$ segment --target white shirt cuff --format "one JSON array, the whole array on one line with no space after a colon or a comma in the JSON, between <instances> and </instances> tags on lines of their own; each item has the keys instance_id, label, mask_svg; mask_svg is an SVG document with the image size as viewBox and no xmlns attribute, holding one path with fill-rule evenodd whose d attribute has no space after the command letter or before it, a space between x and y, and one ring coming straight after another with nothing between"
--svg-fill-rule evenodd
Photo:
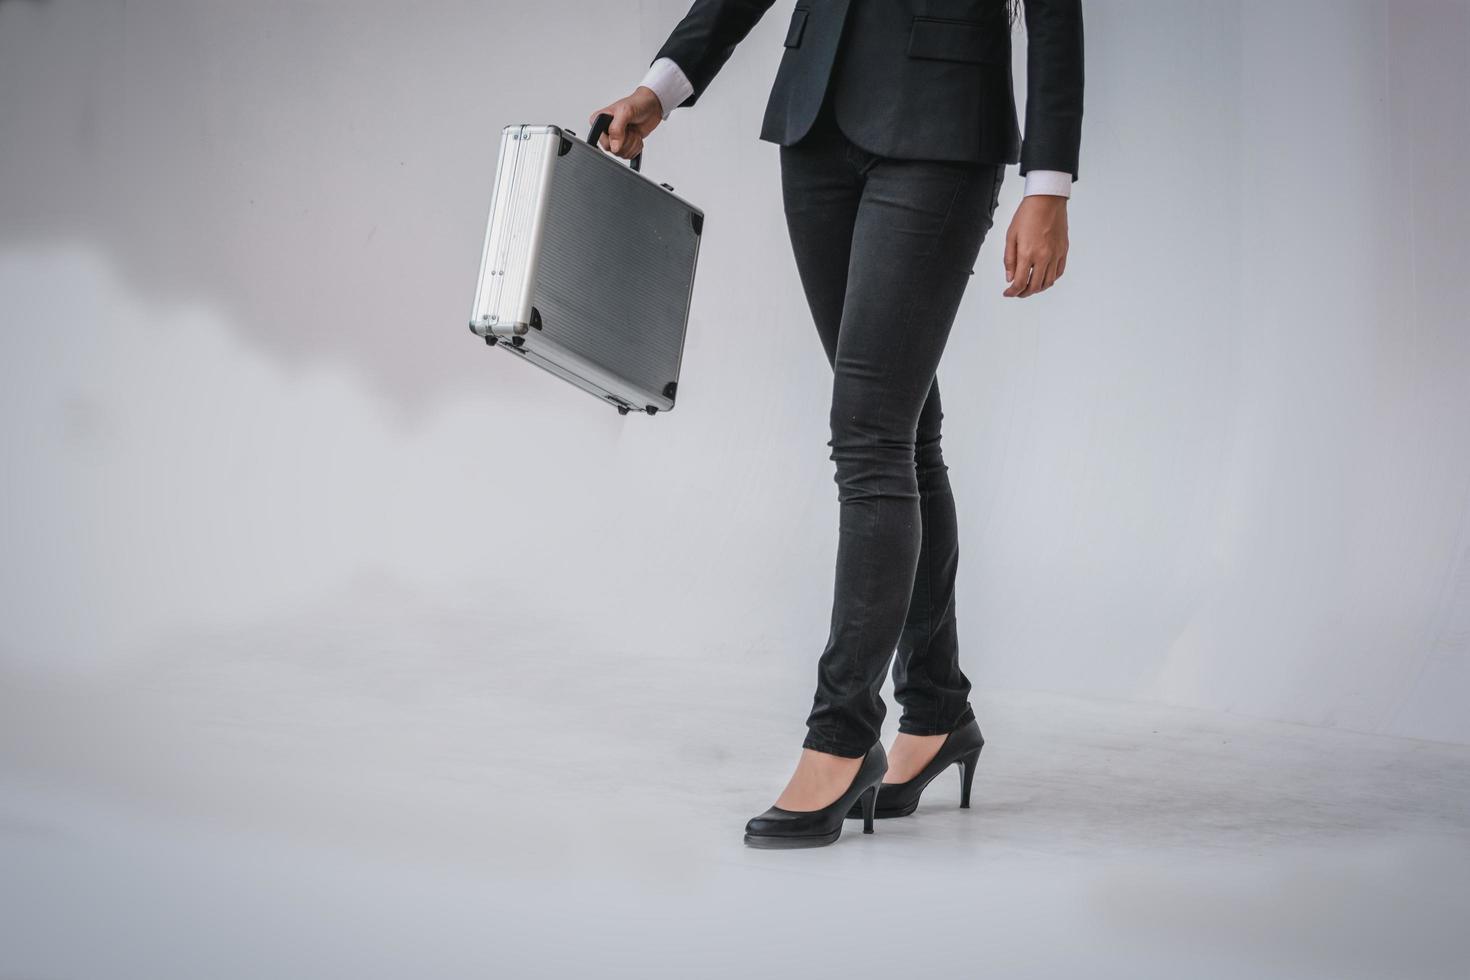
<instances>
[{"instance_id":1,"label":"white shirt cuff","mask_svg":"<svg viewBox=\"0 0 1470 980\"><path fill-rule=\"evenodd\" d=\"M1026 173L1023 197L1037 194L1054 195L1069 198L1071 194L1072 175L1066 172L1043 170L1031 170Z\"/></svg>"},{"instance_id":2,"label":"white shirt cuff","mask_svg":"<svg viewBox=\"0 0 1470 980\"><path fill-rule=\"evenodd\" d=\"M647 71L640 84L649 88L656 94L663 108L663 118L667 119L673 110L687 99L694 91L693 86L678 65L671 59L664 57L654 61Z\"/></svg>"}]
</instances>

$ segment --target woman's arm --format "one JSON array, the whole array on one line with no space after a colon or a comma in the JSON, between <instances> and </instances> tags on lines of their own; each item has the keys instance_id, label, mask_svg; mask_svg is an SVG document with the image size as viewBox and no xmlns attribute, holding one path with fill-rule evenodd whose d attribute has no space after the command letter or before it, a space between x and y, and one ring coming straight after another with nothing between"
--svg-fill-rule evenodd
<instances>
[{"instance_id":1,"label":"woman's arm","mask_svg":"<svg viewBox=\"0 0 1470 980\"><path fill-rule=\"evenodd\" d=\"M604 112L614 117L601 141L602 148L628 159L642 152L643 141L676 106L663 104L660 97L673 101L670 92L686 95L677 105L693 106L738 45L750 32L775 0L696 0L686 15L676 26L655 57L650 73L632 94L591 113L589 123Z\"/></svg>"},{"instance_id":2,"label":"woman's arm","mask_svg":"<svg viewBox=\"0 0 1470 980\"><path fill-rule=\"evenodd\" d=\"M694 90L679 106L693 106L740 43L744 39L773 4L775 0L696 0L687 14L674 29L653 60L668 58L674 62L687 78Z\"/></svg>"},{"instance_id":3,"label":"woman's arm","mask_svg":"<svg viewBox=\"0 0 1470 980\"><path fill-rule=\"evenodd\" d=\"M1063 186L1045 186L1062 180L1077 180L1083 104L1083 30L1080 0L1025 0L1028 54L1028 88L1020 171L1022 175L1038 174L1037 185L1024 196L1008 228L1003 261L1009 285L1002 294L1008 297L1029 297L1050 288L1065 272L1069 247L1067 197L1061 194Z\"/></svg>"},{"instance_id":4,"label":"woman's arm","mask_svg":"<svg viewBox=\"0 0 1470 980\"><path fill-rule=\"evenodd\" d=\"M1025 0L1024 8L1027 32L1027 70L1028 78L1024 136L1020 165L1022 176L1032 169L1068 172L1077 179L1083 107L1084 66L1083 26L1080 0Z\"/></svg>"}]
</instances>

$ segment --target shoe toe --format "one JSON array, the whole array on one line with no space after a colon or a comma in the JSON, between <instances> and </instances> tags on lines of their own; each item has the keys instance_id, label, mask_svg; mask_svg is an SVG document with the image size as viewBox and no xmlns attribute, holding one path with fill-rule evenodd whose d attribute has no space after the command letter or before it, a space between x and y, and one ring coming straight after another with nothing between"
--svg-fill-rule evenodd
<instances>
[{"instance_id":1,"label":"shoe toe","mask_svg":"<svg viewBox=\"0 0 1470 980\"><path fill-rule=\"evenodd\" d=\"M764 836L779 834L789 822L785 817L784 812L772 807L763 813L750 819L746 824L745 831L749 835Z\"/></svg>"}]
</instances>

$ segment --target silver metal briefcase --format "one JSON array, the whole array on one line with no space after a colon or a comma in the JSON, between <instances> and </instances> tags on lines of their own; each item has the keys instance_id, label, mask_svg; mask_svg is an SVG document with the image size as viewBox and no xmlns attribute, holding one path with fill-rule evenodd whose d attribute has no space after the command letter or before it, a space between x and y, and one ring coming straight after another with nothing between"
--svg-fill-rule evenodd
<instances>
[{"instance_id":1,"label":"silver metal briefcase","mask_svg":"<svg viewBox=\"0 0 1470 980\"><path fill-rule=\"evenodd\" d=\"M585 143L555 125L514 125L503 129L495 184L470 327L476 335L616 406L620 413L668 411L674 407L704 215L701 210L639 172L641 157L628 166L596 145L612 118L603 114Z\"/></svg>"}]
</instances>

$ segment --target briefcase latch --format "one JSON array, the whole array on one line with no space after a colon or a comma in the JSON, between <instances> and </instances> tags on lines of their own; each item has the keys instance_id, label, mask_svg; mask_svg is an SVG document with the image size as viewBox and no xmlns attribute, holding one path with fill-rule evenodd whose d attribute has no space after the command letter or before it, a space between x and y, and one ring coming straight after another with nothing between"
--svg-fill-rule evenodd
<instances>
[{"instance_id":1,"label":"briefcase latch","mask_svg":"<svg viewBox=\"0 0 1470 980\"><path fill-rule=\"evenodd\" d=\"M508 319L503 321L495 314L489 314L472 322L471 327L474 331L485 337L504 337L508 338L524 336L533 328L539 330L543 329L540 311L532 306L530 322L516 322Z\"/></svg>"},{"instance_id":2,"label":"briefcase latch","mask_svg":"<svg viewBox=\"0 0 1470 980\"><path fill-rule=\"evenodd\" d=\"M517 324L508 320L502 322L494 314L478 319L472 323L472 328L482 336L509 337L523 335L528 332L529 327L526 323Z\"/></svg>"}]
</instances>

